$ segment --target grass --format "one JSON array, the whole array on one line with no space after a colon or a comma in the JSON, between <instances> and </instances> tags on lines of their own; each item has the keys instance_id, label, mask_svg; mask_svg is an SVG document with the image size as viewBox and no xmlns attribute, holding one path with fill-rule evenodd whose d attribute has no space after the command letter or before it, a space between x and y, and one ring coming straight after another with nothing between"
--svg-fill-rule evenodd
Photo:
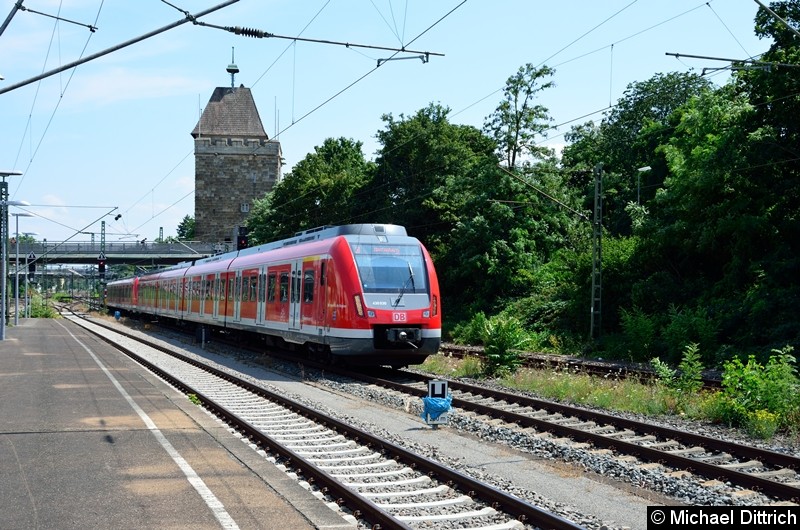
<instances>
[{"instance_id":1,"label":"grass","mask_svg":"<svg viewBox=\"0 0 800 530\"><path fill-rule=\"evenodd\" d=\"M538 370L521 368L514 373L496 380L499 384L513 390L529 392L544 398L609 410L624 411L652 416L679 413L699 419L703 418L708 396L704 393L697 393L679 406L675 398L675 393L658 385L646 385L635 381L610 377L606 378L578 373L549 370ZM441 355L430 356L419 368L438 375L456 378L461 377L478 378L482 376L481 363L479 357L468 357L462 360Z\"/></svg>"}]
</instances>

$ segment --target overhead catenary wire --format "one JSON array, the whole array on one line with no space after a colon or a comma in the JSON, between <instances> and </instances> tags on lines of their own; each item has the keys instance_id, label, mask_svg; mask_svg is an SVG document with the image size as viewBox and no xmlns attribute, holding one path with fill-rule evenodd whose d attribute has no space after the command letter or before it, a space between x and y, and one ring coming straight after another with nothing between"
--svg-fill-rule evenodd
<instances>
[{"instance_id":1,"label":"overhead catenary wire","mask_svg":"<svg viewBox=\"0 0 800 530\"><path fill-rule=\"evenodd\" d=\"M276 125L276 136L280 133L277 133L277 129L279 129L279 126ZM160 186L161 182L159 182L156 186L156 187L159 186ZM388 18L391 20L392 19L388 17L388 14L387 17ZM572 120L570 121L574 121L576 120ZM163 183L163 178L162 181ZM603 110L605 110L604 108ZM165 3L166 3L166 2L165 1ZM388 22L387 23L388 25ZM294 42L293 43L294 45ZM408 46L408 45L407 44L407 46ZM488 96L487 95L487 97L488 97ZM284 119L285 119L285 118L284 117ZM294 121L294 120L293 119L293 121ZM562 123L562 125L563 125L563 124Z\"/></svg>"},{"instance_id":2,"label":"overhead catenary wire","mask_svg":"<svg viewBox=\"0 0 800 530\"><path fill-rule=\"evenodd\" d=\"M227 0L222 3L193 15L187 16L184 20L180 20L143 35L72 62L63 65L33 77L14 84L4 88L0 89L0 94L8 92L75 67L142 41L169 30L189 22L198 23L197 19L201 17L240 1L238 0Z\"/></svg>"}]
</instances>

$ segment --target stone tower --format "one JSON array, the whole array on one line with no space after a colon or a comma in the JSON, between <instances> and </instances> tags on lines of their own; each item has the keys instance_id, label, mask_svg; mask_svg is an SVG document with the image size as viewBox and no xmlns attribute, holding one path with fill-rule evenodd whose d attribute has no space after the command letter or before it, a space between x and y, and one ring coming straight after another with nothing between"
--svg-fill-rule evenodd
<instances>
[{"instance_id":1,"label":"stone tower","mask_svg":"<svg viewBox=\"0 0 800 530\"><path fill-rule=\"evenodd\" d=\"M216 87L197 125L191 133L195 144L195 238L201 241L219 243L234 243L240 227L244 226L255 199L261 199L281 178L281 147L279 142L270 140L265 131L250 90L242 85L238 88Z\"/></svg>"}]
</instances>

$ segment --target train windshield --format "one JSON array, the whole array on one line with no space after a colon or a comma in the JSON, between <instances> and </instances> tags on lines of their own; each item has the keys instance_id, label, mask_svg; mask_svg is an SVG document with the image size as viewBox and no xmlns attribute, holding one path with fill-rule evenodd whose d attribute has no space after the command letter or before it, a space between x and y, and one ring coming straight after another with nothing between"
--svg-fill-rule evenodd
<instances>
[{"instance_id":1,"label":"train windshield","mask_svg":"<svg viewBox=\"0 0 800 530\"><path fill-rule=\"evenodd\" d=\"M418 245L395 245L352 243L351 248L355 258L364 293L426 293L428 289L426 272L421 250Z\"/></svg>"}]
</instances>

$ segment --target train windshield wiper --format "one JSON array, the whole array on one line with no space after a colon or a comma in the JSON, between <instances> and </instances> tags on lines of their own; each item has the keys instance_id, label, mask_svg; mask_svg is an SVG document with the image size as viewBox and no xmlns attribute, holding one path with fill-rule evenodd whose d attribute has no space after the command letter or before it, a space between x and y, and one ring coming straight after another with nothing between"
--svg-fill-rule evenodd
<instances>
[{"instance_id":1,"label":"train windshield wiper","mask_svg":"<svg viewBox=\"0 0 800 530\"><path fill-rule=\"evenodd\" d=\"M407 262L409 272L409 276L402 286L398 296L393 305L396 308L399 304L405 292L406 288L410 281L412 290L415 290L414 275L413 269L410 263L411 262Z\"/></svg>"}]
</instances>

